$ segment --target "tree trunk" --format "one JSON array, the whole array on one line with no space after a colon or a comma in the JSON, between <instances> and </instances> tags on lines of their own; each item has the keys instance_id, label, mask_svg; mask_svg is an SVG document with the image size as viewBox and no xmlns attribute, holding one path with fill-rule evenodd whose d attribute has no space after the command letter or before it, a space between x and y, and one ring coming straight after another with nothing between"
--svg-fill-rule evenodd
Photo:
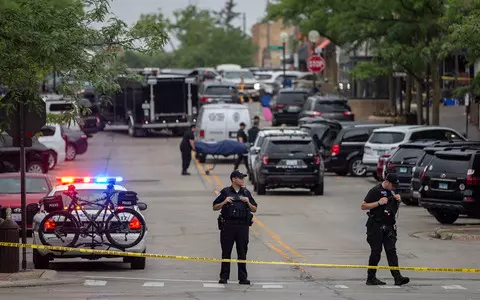
<instances>
[{"instance_id":1,"label":"tree trunk","mask_svg":"<svg viewBox=\"0 0 480 300\"><path fill-rule=\"evenodd\" d=\"M441 81L439 70L438 62L434 61L431 66L432 84L432 125L440 125L439 122L439 115L441 95L441 84L440 79Z\"/></svg>"},{"instance_id":2,"label":"tree trunk","mask_svg":"<svg viewBox=\"0 0 480 300\"><path fill-rule=\"evenodd\" d=\"M391 105L391 110L396 116L397 112L396 102L395 93L395 87L393 74L389 76L388 86L389 90L389 98Z\"/></svg>"},{"instance_id":3,"label":"tree trunk","mask_svg":"<svg viewBox=\"0 0 480 300\"><path fill-rule=\"evenodd\" d=\"M416 82L416 92L417 112L417 121L418 125L422 125L424 124L423 111L423 81L417 79Z\"/></svg>"},{"instance_id":4,"label":"tree trunk","mask_svg":"<svg viewBox=\"0 0 480 300\"><path fill-rule=\"evenodd\" d=\"M413 81L413 77L409 74L407 74L406 87L406 94L405 111L407 114L411 112L412 95Z\"/></svg>"}]
</instances>

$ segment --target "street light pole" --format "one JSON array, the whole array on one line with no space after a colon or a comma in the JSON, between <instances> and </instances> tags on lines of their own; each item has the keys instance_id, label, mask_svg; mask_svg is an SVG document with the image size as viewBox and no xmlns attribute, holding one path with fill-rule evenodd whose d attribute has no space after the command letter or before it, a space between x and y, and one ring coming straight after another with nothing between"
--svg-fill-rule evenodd
<instances>
[{"instance_id":1,"label":"street light pole","mask_svg":"<svg viewBox=\"0 0 480 300\"><path fill-rule=\"evenodd\" d=\"M320 35L318 31L314 30L311 30L308 34L308 38L312 45L312 55L315 55L315 50L316 44L319 40L320 39ZM316 74L314 74L313 79L313 90L315 93L316 95Z\"/></svg>"},{"instance_id":2,"label":"street light pole","mask_svg":"<svg viewBox=\"0 0 480 300\"><path fill-rule=\"evenodd\" d=\"M288 39L288 33L284 32L281 32L280 35L280 39L282 43L283 61L283 87L285 87L286 83L286 46Z\"/></svg>"}]
</instances>

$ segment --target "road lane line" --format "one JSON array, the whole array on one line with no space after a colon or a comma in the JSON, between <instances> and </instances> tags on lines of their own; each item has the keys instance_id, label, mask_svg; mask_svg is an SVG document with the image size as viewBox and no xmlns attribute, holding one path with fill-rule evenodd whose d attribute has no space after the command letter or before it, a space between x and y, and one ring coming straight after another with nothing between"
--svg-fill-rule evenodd
<instances>
[{"instance_id":1,"label":"road lane line","mask_svg":"<svg viewBox=\"0 0 480 300\"><path fill-rule=\"evenodd\" d=\"M141 286L146 287L164 287L164 282L160 282L154 281L156 282L146 282Z\"/></svg>"},{"instance_id":2,"label":"road lane line","mask_svg":"<svg viewBox=\"0 0 480 300\"><path fill-rule=\"evenodd\" d=\"M263 287L261 288L268 289L281 289L285 286L278 284L265 284L261 286Z\"/></svg>"},{"instance_id":3,"label":"road lane line","mask_svg":"<svg viewBox=\"0 0 480 300\"><path fill-rule=\"evenodd\" d=\"M226 287L222 284L216 283L203 283L203 287L206 288L224 288Z\"/></svg>"},{"instance_id":4,"label":"road lane line","mask_svg":"<svg viewBox=\"0 0 480 300\"><path fill-rule=\"evenodd\" d=\"M348 289L348 286L344 285L335 285L335 288L342 289Z\"/></svg>"},{"instance_id":5,"label":"road lane line","mask_svg":"<svg viewBox=\"0 0 480 300\"><path fill-rule=\"evenodd\" d=\"M107 281L93 280L85 280L84 285L85 286L105 286L107 283Z\"/></svg>"},{"instance_id":6,"label":"road lane line","mask_svg":"<svg viewBox=\"0 0 480 300\"><path fill-rule=\"evenodd\" d=\"M194 160L196 164L198 169L204 178L210 183L212 183L212 182L209 176L207 176L205 171L200 162L194 157ZM193 157L193 154L192 155Z\"/></svg>"},{"instance_id":7,"label":"road lane line","mask_svg":"<svg viewBox=\"0 0 480 300\"><path fill-rule=\"evenodd\" d=\"M445 289L446 290L466 290L468 289L460 285L445 285L447 286L443 286L441 287Z\"/></svg>"}]
</instances>

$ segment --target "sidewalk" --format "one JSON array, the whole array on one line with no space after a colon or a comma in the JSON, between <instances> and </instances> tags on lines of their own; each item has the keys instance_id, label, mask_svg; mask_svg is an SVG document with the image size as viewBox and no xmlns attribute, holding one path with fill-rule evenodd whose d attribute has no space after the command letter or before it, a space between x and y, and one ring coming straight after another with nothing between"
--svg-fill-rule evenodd
<instances>
[{"instance_id":1,"label":"sidewalk","mask_svg":"<svg viewBox=\"0 0 480 300\"><path fill-rule=\"evenodd\" d=\"M434 238L445 240L473 241L480 241L480 226L470 226L463 228L439 228L435 230L436 231L430 235Z\"/></svg>"},{"instance_id":2,"label":"sidewalk","mask_svg":"<svg viewBox=\"0 0 480 300\"><path fill-rule=\"evenodd\" d=\"M0 288L22 287L37 286L55 285L64 284L70 284L78 282L78 279L59 279L56 271L52 270L28 270L26 271L21 271L17 273L0 273Z\"/></svg>"},{"instance_id":3,"label":"sidewalk","mask_svg":"<svg viewBox=\"0 0 480 300\"><path fill-rule=\"evenodd\" d=\"M440 126L449 127L456 130L460 133L464 134L466 131L466 123L465 106L445 106L441 105L440 108ZM469 122L468 129L468 135L467 137L469 140L480 141L480 130L478 129L478 125L474 125ZM430 111L430 121L432 115Z\"/></svg>"}]
</instances>

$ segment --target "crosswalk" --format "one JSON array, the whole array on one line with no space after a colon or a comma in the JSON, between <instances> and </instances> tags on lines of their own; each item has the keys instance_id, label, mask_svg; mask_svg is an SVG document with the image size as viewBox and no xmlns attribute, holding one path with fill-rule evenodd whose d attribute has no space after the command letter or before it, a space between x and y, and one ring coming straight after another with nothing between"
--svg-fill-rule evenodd
<instances>
[{"instance_id":1,"label":"crosswalk","mask_svg":"<svg viewBox=\"0 0 480 300\"><path fill-rule=\"evenodd\" d=\"M476 293L480 293L480 289L475 282L468 282L470 286L465 285L440 283L430 284L411 284L403 286L396 286L391 284L382 286L367 286L362 282L355 282L339 284L335 283L331 284L322 282L300 282L264 282L252 283L251 289L273 290L290 289L298 290L307 289L313 289L321 287L336 290L345 291L357 289L382 289L415 290L419 291L423 290L438 291L467 291ZM224 289L230 287L240 287L237 281L232 281L227 284L222 284L212 281L190 280L175 280L169 281L153 280L136 280L128 283L128 286L142 288L175 288L212 289ZM107 287L113 285L121 285L123 280L115 280L85 279L83 283L84 287Z\"/></svg>"}]
</instances>

